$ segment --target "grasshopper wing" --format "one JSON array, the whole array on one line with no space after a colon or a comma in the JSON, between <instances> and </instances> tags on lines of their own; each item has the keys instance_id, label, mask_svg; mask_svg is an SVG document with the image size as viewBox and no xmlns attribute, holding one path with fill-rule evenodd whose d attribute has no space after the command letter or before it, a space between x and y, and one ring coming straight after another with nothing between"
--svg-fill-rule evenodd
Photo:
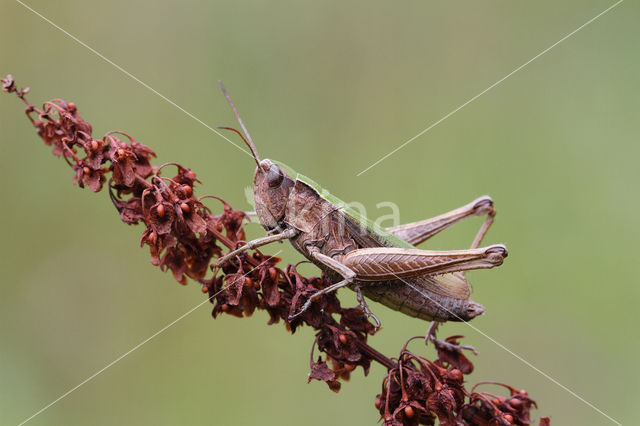
<instances>
[{"instance_id":1,"label":"grasshopper wing","mask_svg":"<svg viewBox=\"0 0 640 426\"><path fill-rule=\"evenodd\" d=\"M472 287L461 272L457 272L440 275L427 275L420 277L414 281L419 286L439 295L459 299L469 299L472 291Z\"/></svg>"}]
</instances>

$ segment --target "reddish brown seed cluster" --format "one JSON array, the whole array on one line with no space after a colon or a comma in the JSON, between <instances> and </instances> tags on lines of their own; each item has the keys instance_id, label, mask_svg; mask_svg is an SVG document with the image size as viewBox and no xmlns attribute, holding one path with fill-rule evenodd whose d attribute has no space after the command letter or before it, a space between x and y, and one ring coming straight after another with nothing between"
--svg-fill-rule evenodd
<instances>
[{"instance_id":1,"label":"reddish brown seed cluster","mask_svg":"<svg viewBox=\"0 0 640 426\"><path fill-rule=\"evenodd\" d=\"M199 181L193 171L176 163L154 166L149 162L155 155L153 151L123 132L110 132L99 139L93 138L91 125L81 118L75 105L59 99L46 102L40 110L24 98L29 89L17 89L12 76L2 79L3 91L15 94L27 104L26 113L46 144L53 147L53 155L62 156L75 172L74 182L81 187L89 186L95 193L107 185L111 199L123 222L130 224L142 223L146 227L141 237L141 244L149 246L152 264L172 271L175 280L185 285L189 278L200 283L214 305L213 317L222 312L240 317L251 315L256 309L265 310L270 316L270 324L283 320L292 333L300 324L307 324L318 331L317 346L334 366L338 378L347 378L348 372L361 365L367 372L373 358L384 358L365 344L368 335L376 331L359 308L342 308L334 293L319 299L312 307L291 322L288 317L298 312L310 295L332 283L324 276L308 278L301 276L292 264L282 269L277 266L281 259L256 251L241 254L223 266L220 273L207 274L224 249L233 250L245 240L244 225L245 213L234 209L226 202L214 196L195 197L194 184ZM216 215L202 203L208 197L222 202L222 211ZM178 170L174 176L168 178L162 174L170 166Z\"/></svg>"},{"instance_id":2,"label":"reddish brown seed cluster","mask_svg":"<svg viewBox=\"0 0 640 426\"><path fill-rule=\"evenodd\" d=\"M464 376L473 372L473 364L456 348L436 343L438 355L437 361L431 361L407 350L407 345L402 349L396 365L390 369L383 382L382 391L377 397L375 405L386 425L434 425L437 419L440 425L477 425L482 426L505 425L531 425L530 410L535 403L524 390L519 390L504 384L493 382L484 382L476 384L471 390L465 389ZM507 397L499 396L486 392L475 391L478 386L489 384L497 385L508 389L511 394ZM460 336L453 336L444 341L456 345ZM549 424L549 419L542 418L540 425Z\"/></svg>"},{"instance_id":3,"label":"reddish brown seed cluster","mask_svg":"<svg viewBox=\"0 0 640 426\"><path fill-rule=\"evenodd\" d=\"M176 163L154 166L149 162L155 155L153 151L123 132L110 132L99 139L93 138L91 125L81 118L74 104L58 99L46 102L40 110L25 99L28 89L18 89L10 75L1 80L3 91L15 94L26 103L26 114L46 144L53 147L53 155L62 156L75 172L73 181L98 193L106 183L113 203L125 224L145 224L140 243L149 246L152 264L171 271L178 283L186 284L189 278L198 282L213 304L213 317L223 313L242 317L251 315L255 310L265 310L269 316L269 325L283 320L288 330L294 333L298 326L305 324L317 330L314 348L325 354L315 359L312 348L309 379L323 380L336 393L340 388L341 380L348 380L352 371L361 366L366 375L373 360L389 370L375 404L387 425L432 425L437 417L442 425L462 424L475 425L530 424L529 409L536 404L526 393L504 385L512 394L507 398L465 389L462 375L471 373L473 366L460 350L438 345L438 360L433 362L407 351L406 344L397 360L386 357L367 344L367 337L377 332L360 308L343 308L334 292L319 298L301 315L289 320L312 294L332 284L325 276L307 278L298 273L295 266L278 267L280 259L256 250L240 254L217 270L215 260L225 251L236 249L245 239L243 227L246 215L215 196L194 196L194 184L199 181L193 171ZM216 215L202 203L208 197L222 202L222 211ZM161 175L168 166L178 170L172 178ZM460 335L447 340L455 344ZM546 418L540 424L549 424ZM209 269L215 270L207 277Z\"/></svg>"}]
</instances>

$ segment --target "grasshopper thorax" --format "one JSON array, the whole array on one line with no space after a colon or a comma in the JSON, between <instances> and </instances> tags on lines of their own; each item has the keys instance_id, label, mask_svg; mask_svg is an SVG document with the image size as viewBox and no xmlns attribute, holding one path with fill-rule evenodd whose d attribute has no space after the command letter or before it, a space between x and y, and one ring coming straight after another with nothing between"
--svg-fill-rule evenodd
<instances>
[{"instance_id":1,"label":"grasshopper thorax","mask_svg":"<svg viewBox=\"0 0 640 426\"><path fill-rule=\"evenodd\" d=\"M280 167L268 159L261 160L255 170L254 179L254 196L256 212L260 222L265 229L269 231L276 229L282 224L285 214L289 194L295 183L295 177L291 176Z\"/></svg>"}]
</instances>

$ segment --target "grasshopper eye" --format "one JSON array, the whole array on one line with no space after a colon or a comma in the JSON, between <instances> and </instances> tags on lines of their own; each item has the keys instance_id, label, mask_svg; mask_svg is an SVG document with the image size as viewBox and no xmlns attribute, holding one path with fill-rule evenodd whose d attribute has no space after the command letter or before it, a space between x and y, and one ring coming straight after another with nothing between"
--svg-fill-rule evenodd
<instances>
[{"instance_id":1,"label":"grasshopper eye","mask_svg":"<svg viewBox=\"0 0 640 426\"><path fill-rule=\"evenodd\" d=\"M269 170L267 178L268 183L269 187L273 188L278 187L281 183L283 179L283 175L281 169L275 165L272 165Z\"/></svg>"}]
</instances>

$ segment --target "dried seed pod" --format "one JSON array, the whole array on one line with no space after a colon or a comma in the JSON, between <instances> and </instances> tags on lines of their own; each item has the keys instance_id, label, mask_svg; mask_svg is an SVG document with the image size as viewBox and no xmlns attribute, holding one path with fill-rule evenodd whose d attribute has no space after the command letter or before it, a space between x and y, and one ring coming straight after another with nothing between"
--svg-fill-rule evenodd
<instances>
[{"instance_id":1,"label":"dried seed pod","mask_svg":"<svg viewBox=\"0 0 640 426\"><path fill-rule=\"evenodd\" d=\"M414 417L415 413L413 407L409 405L404 407L404 413L407 418L411 419Z\"/></svg>"}]
</instances>

